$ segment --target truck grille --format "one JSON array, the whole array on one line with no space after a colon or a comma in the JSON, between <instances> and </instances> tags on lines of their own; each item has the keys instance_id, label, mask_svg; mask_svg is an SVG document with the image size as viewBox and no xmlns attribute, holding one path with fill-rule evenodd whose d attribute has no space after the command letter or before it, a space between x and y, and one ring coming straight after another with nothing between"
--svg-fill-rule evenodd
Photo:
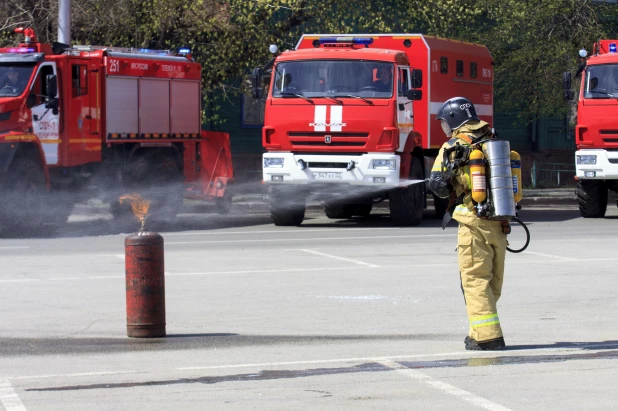
<instances>
[{"instance_id":1,"label":"truck grille","mask_svg":"<svg viewBox=\"0 0 618 411\"><path fill-rule=\"evenodd\" d=\"M348 164L347 163L335 162L307 162L307 166L311 168L340 168L344 169L346 168Z\"/></svg>"},{"instance_id":2,"label":"truck grille","mask_svg":"<svg viewBox=\"0 0 618 411\"><path fill-rule=\"evenodd\" d=\"M338 132L334 133L320 132L289 132L288 136L293 147L294 146L330 147L364 147L366 144L370 133Z\"/></svg>"},{"instance_id":3,"label":"truck grille","mask_svg":"<svg viewBox=\"0 0 618 411\"><path fill-rule=\"evenodd\" d=\"M618 144L618 130L600 130L600 134L605 144Z\"/></svg>"}]
</instances>

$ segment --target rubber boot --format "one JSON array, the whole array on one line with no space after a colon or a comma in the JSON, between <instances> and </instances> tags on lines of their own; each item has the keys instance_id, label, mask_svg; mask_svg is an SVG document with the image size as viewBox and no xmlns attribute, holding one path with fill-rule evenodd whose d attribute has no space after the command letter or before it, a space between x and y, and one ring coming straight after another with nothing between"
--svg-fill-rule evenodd
<instances>
[{"instance_id":1,"label":"rubber boot","mask_svg":"<svg viewBox=\"0 0 618 411\"><path fill-rule=\"evenodd\" d=\"M466 350L482 351L486 350L490 351L497 350L501 350L505 348L505 342L503 336L496 339L479 342L468 336L464 340Z\"/></svg>"}]
</instances>

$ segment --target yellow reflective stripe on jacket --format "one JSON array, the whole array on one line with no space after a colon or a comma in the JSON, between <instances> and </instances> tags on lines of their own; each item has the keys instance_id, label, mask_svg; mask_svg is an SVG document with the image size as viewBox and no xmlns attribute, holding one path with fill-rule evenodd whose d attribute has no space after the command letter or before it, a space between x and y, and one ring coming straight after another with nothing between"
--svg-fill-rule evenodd
<instances>
[{"instance_id":1,"label":"yellow reflective stripe on jacket","mask_svg":"<svg viewBox=\"0 0 618 411\"><path fill-rule=\"evenodd\" d=\"M473 211L469 210L467 206L464 204L460 204L456 206L454 211L453 214L458 214L471 215L476 216L476 213Z\"/></svg>"},{"instance_id":2,"label":"yellow reflective stripe on jacket","mask_svg":"<svg viewBox=\"0 0 618 411\"><path fill-rule=\"evenodd\" d=\"M498 314L496 313L478 317L472 317L470 320L470 324L473 329L479 328L496 324L500 323L498 316Z\"/></svg>"}]
</instances>

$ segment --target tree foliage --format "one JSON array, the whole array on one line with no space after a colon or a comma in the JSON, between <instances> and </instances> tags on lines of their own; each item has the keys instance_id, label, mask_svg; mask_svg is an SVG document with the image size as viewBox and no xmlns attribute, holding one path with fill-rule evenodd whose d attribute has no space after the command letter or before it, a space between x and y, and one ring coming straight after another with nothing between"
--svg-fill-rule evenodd
<instances>
[{"instance_id":1,"label":"tree foliage","mask_svg":"<svg viewBox=\"0 0 618 411\"><path fill-rule=\"evenodd\" d=\"M368 0L203 0L72 0L72 39L74 44L95 44L127 47L174 48L181 46L191 46L195 57L203 66L203 90L216 114L216 96L227 98L240 92L244 84L241 80L251 68L262 64L269 59L267 48L270 43L278 44L282 49L293 48L302 33L423 33L486 44L495 58L496 110L519 110L525 118L558 113L566 108L561 99L561 73L576 66L577 49L590 47L596 38L616 35L616 6L585 0L389 0L379 2ZM58 0L4 0L0 6L0 45L19 41L11 32L17 26L29 26L36 30L40 41L51 42L56 41Z\"/></svg>"}]
</instances>

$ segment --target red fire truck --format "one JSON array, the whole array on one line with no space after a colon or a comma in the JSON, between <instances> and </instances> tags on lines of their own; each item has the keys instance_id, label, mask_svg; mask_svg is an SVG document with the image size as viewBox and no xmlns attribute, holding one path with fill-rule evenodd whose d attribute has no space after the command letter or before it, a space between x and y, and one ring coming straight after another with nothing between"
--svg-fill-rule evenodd
<instances>
[{"instance_id":1,"label":"red fire truck","mask_svg":"<svg viewBox=\"0 0 618 411\"><path fill-rule=\"evenodd\" d=\"M126 216L129 205L118 202L119 195L136 192L151 200L151 217L174 217L182 204L183 197L214 201L224 213L231 202L226 188L233 178L228 133L201 131L201 66L192 59L188 49L173 54L167 51L90 46L49 45L37 42L34 30L20 28L15 31L24 35L26 40L17 47L0 49L0 229L4 232L39 226L46 222L66 222L74 203L94 195L110 202L113 217Z\"/></svg>"},{"instance_id":2,"label":"red fire truck","mask_svg":"<svg viewBox=\"0 0 618 411\"><path fill-rule=\"evenodd\" d=\"M270 87L266 101L263 132L263 181L269 186L271 215L275 225L298 225L303 221L307 196L313 195L323 201L327 217L343 218L368 215L374 203L388 198L392 221L397 225L417 225L421 223L426 201L424 180L440 147L447 139L434 115L444 101L455 96L465 96L473 102L481 118L491 123L493 115L493 60L487 48L480 45L417 34L357 35L303 35L295 50L281 53L273 60L273 66L254 70L255 96L261 95L260 76L270 73ZM436 212L440 215L444 213L446 202L435 199Z\"/></svg>"},{"instance_id":3,"label":"red fire truck","mask_svg":"<svg viewBox=\"0 0 618 411\"><path fill-rule=\"evenodd\" d=\"M578 71L577 76L583 73L579 95L577 110L577 124L575 130L576 151L575 156L577 185L576 192L581 216L589 218L596 218L605 216L608 199L608 191L618 192L618 57L617 48L618 40L601 40L593 45L593 55L587 58ZM567 71L564 80L566 98L570 100L574 98L571 88L571 74ZM587 55L586 50L581 50L580 55L584 60Z\"/></svg>"}]
</instances>

